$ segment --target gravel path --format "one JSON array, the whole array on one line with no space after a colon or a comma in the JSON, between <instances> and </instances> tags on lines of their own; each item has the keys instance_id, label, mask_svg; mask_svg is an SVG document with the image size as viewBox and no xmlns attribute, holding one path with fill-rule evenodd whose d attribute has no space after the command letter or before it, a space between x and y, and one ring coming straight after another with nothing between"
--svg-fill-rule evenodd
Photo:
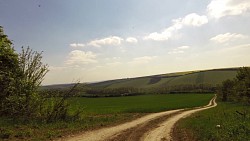
<instances>
[{"instance_id":1,"label":"gravel path","mask_svg":"<svg viewBox=\"0 0 250 141\"><path fill-rule=\"evenodd\" d=\"M132 121L121 124L116 126L104 128L92 131L85 132L79 135L62 139L58 139L60 140L69 141L140 141L138 140L145 141L154 141L171 140L171 131L175 123L182 118L189 116L189 115L199 111L214 107L217 105L214 97L209 103L207 106L195 108L187 110L182 109L174 110L167 111L158 113L153 113L137 119Z\"/></svg>"},{"instance_id":2,"label":"gravel path","mask_svg":"<svg viewBox=\"0 0 250 141\"><path fill-rule=\"evenodd\" d=\"M143 141L164 141L162 140L170 141L171 139L171 132L173 128L175 123L182 118L184 118L196 112L208 109L217 106L216 102L214 97L209 103L207 106L200 108L198 108L182 112L179 114L173 116L169 118L165 121L160 124L159 123L159 127L152 130L147 133L145 133L143 137L140 139Z\"/></svg>"}]
</instances>

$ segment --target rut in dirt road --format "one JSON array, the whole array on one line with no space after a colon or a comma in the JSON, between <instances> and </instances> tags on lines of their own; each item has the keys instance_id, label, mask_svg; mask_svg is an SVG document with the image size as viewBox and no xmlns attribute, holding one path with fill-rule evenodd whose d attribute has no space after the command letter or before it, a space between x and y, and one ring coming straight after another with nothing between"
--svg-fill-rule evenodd
<instances>
[{"instance_id":1,"label":"rut in dirt road","mask_svg":"<svg viewBox=\"0 0 250 141\"><path fill-rule=\"evenodd\" d=\"M169 114L156 118L155 118L147 122L141 124L135 127L127 129L128 130L123 131L117 135L112 137L113 138L106 140L109 141L139 141L144 134L144 133L148 132L153 129L158 127L158 123L159 124L169 118L173 116L182 112L184 110L180 110L180 111L172 113L173 114Z\"/></svg>"},{"instance_id":2,"label":"rut in dirt road","mask_svg":"<svg viewBox=\"0 0 250 141\"><path fill-rule=\"evenodd\" d=\"M70 137L65 139L61 139L59 140L76 141L154 141L171 140L171 135L170 135L175 123L182 118L189 116L189 115L199 111L214 107L217 105L215 101L216 97L212 98L214 99L211 99L208 105L203 107L199 107L191 109L185 109L174 110L157 113L150 114L132 121L119 125L112 127L102 128L102 129L86 132L80 135L74 137Z\"/></svg>"},{"instance_id":3,"label":"rut in dirt road","mask_svg":"<svg viewBox=\"0 0 250 141\"><path fill-rule=\"evenodd\" d=\"M201 108L192 109L187 111L182 112L179 114L177 114L169 118L160 124L159 125L158 127L152 130L147 133L145 133L143 137L139 140L144 141L170 141L171 139L171 133L175 123L179 120L188 116L196 112L208 109L217 106L216 102L215 101L216 97L214 97L209 103L208 105Z\"/></svg>"},{"instance_id":4,"label":"rut in dirt road","mask_svg":"<svg viewBox=\"0 0 250 141\"><path fill-rule=\"evenodd\" d=\"M160 117L172 114L180 111L184 109L177 109L179 110L174 110L157 113L150 114L134 120L129 122L124 123L116 126L104 128L92 131L88 131L80 135L74 137L70 137L65 139L60 139L58 140L67 141L106 141L112 139L127 130L136 127L141 126L141 125Z\"/></svg>"}]
</instances>

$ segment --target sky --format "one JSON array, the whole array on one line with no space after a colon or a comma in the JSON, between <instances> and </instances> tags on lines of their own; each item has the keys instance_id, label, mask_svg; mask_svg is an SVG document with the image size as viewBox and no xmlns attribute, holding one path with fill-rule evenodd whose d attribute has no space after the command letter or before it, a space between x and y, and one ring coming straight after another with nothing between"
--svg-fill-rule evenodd
<instances>
[{"instance_id":1,"label":"sky","mask_svg":"<svg viewBox=\"0 0 250 141\"><path fill-rule=\"evenodd\" d=\"M69 0L0 0L0 25L3 26L5 33L13 42L16 51L20 52L22 46L29 47L38 52L43 51L43 62L49 65L49 71L45 77L42 85L69 83L78 81L83 82L95 82L105 80L134 77L167 73L184 71L246 66L250 66L250 0L156 0Z\"/></svg>"}]
</instances>

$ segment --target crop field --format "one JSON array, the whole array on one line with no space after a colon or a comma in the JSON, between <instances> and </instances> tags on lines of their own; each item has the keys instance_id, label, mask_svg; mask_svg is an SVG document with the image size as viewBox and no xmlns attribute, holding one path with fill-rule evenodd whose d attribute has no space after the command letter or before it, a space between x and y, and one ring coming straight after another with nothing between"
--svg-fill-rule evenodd
<instances>
[{"instance_id":1,"label":"crop field","mask_svg":"<svg viewBox=\"0 0 250 141\"><path fill-rule=\"evenodd\" d=\"M71 98L70 102L72 106L72 110L76 110L76 107L80 107L84 108L84 113L87 114L101 114L124 113L143 113L158 112L168 110L183 108L189 108L199 106L206 105L208 102L213 96L213 94L166 94L164 95L147 95L135 96L119 97L97 98Z\"/></svg>"},{"instance_id":2,"label":"crop field","mask_svg":"<svg viewBox=\"0 0 250 141\"><path fill-rule=\"evenodd\" d=\"M214 140L219 141L226 141L230 140L235 141L248 141L250 138L250 111L249 106L244 105L240 104L225 102L219 102L217 107L200 112L193 115L189 118L185 118L178 123L176 129L177 133L176 137L179 137L178 140L182 140L184 141L186 137L182 135L188 135L188 139L189 138L193 140L206 141Z\"/></svg>"}]
</instances>

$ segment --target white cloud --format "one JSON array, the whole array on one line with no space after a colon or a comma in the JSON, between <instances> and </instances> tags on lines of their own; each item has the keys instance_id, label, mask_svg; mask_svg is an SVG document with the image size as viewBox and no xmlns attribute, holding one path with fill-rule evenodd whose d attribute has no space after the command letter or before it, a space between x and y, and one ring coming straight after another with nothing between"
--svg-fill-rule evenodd
<instances>
[{"instance_id":1,"label":"white cloud","mask_svg":"<svg viewBox=\"0 0 250 141\"><path fill-rule=\"evenodd\" d=\"M80 47L84 47L86 45L79 43L74 43L70 44L70 47L76 48Z\"/></svg>"},{"instance_id":2,"label":"white cloud","mask_svg":"<svg viewBox=\"0 0 250 141\"><path fill-rule=\"evenodd\" d=\"M130 62L128 63L131 64L146 64L152 61L158 57L155 56L142 56L144 57L139 57L135 58Z\"/></svg>"},{"instance_id":3,"label":"white cloud","mask_svg":"<svg viewBox=\"0 0 250 141\"><path fill-rule=\"evenodd\" d=\"M241 34L233 33L227 33L223 34L220 34L216 36L211 38L210 40L215 42L222 43L235 40L238 39L243 39L248 37L246 36Z\"/></svg>"},{"instance_id":4,"label":"white cloud","mask_svg":"<svg viewBox=\"0 0 250 141\"><path fill-rule=\"evenodd\" d=\"M129 43L137 43L139 41L135 38L133 37L129 37L125 40Z\"/></svg>"},{"instance_id":5,"label":"white cloud","mask_svg":"<svg viewBox=\"0 0 250 141\"><path fill-rule=\"evenodd\" d=\"M175 19L171 21L173 22L172 26L169 27L165 29L161 32L160 33L156 32L151 33L147 36L144 37L144 40L151 40L160 41L169 40L171 38L175 38L178 30L182 29L185 26L200 26L205 24L209 22L208 21L207 17L203 15L204 16L199 16L199 15L195 13L190 13L192 14L187 15L183 18Z\"/></svg>"},{"instance_id":6,"label":"white cloud","mask_svg":"<svg viewBox=\"0 0 250 141\"><path fill-rule=\"evenodd\" d=\"M85 52L80 50L74 50L70 52L68 56L68 60L67 60L64 62L68 65L79 65L92 63L96 63L97 61L95 60L97 55L92 52L88 51L89 52Z\"/></svg>"},{"instance_id":7,"label":"white cloud","mask_svg":"<svg viewBox=\"0 0 250 141\"><path fill-rule=\"evenodd\" d=\"M174 24L171 26L165 29L161 32L160 33L156 32L151 33L143 38L145 39L143 40L152 40L159 41L170 40L168 39L173 38L175 32L182 28L182 25L180 24L174 23L176 24Z\"/></svg>"},{"instance_id":8,"label":"white cloud","mask_svg":"<svg viewBox=\"0 0 250 141\"><path fill-rule=\"evenodd\" d=\"M205 24L209 22L208 21L207 16L203 15L201 16L195 13L190 13L192 14L187 15L183 18L181 18L174 21L178 22L183 25L192 26L200 26Z\"/></svg>"},{"instance_id":9,"label":"white cloud","mask_svg":"<svg viewBox=\"0 0 250 141\"><path fill-rule=\"evenodd\" d=\"M186 52L184 51L190 48L189 46L181 46L179 47L178 47L168 52L168 54L180 54Z\"/></svg>"},{"instance_id":10,"label":"white cloud","mask_svg":"<svg viewBox=\"0 0 250 141\"><path fill-rule=\"evenodd\" d=\"M240 15L250 10L250 1L248 0L212 0L208 6L207 7L208 15L214 18L218 18L217 19L221 18L225 16L232 15Z\"/></svg>"},{"instance_id":11,"label":"white cloud","mask_svg":"<svg viewBox=\"0 0 250 141\"><path fill-rule=\"evenodd\" d=\"M176 48L180 50L186 49L189 49L191 47L187 46L181 46L179 47Z\"/></svg>"},{"instance_id":12,"label":"white cloud","mask_svg":"<svg viewBox=\"0 0 250 141\"><path fill-rule=\"evenodd\" d=\"M99 47L106 45L109 45L116 46L120 45L123 40L123 39L117 36L112 36L110 37L109 37L101 39L94 40L88 43L88 45L92 46Z\"/></svg>"}]
</instances>

